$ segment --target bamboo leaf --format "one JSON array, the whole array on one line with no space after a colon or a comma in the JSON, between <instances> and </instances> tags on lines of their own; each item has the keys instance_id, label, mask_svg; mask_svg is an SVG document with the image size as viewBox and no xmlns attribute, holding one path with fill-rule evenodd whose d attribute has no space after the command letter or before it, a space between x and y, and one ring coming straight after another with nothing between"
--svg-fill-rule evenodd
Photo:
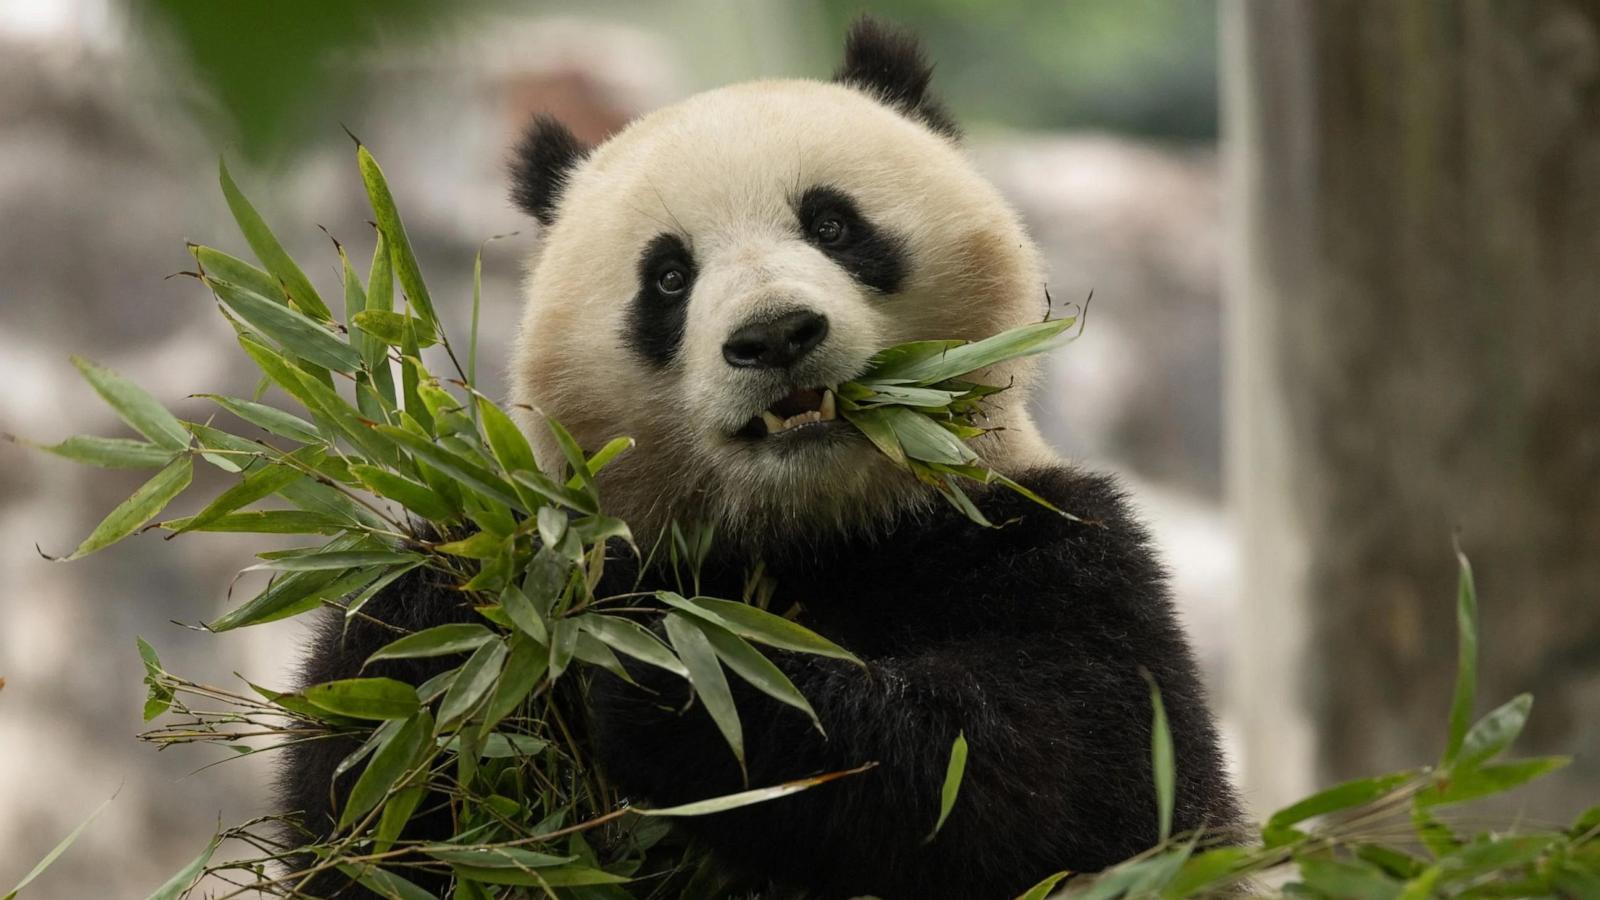
<instances>
[{"instance_id":1,"label":"bamboo leaf","mask_svg":"<svg viewBox=\"0 0 1600 900\"><path fill-rule=\"evenodd\" d=\"M507 616L516 628L541 644L548 644L548 630L540 611L521 589L514 585L508 585L501 594L501 605Z\"/></svg>"},{"instance_id":2,"label":"bamboo leaf","mask_svg":"<svg viewBox=\"0 0 1600 900\"><path fill-rule=\"evenodd\" d=\"M1426 808L1460 803L1504 792L1563 768L1570 763L1570 758L1561 756L1549 756L1453 770L1437 784L1419 793L1416 798L1417 807Z\"/></svg>"},{"instance_id":3,"label":"bamboo leaf","mask_svg":"<svg viewBox=\"0 0 1600 900\"><path fill-rule=\"evenodd\" d=\"M925 416L912 410L901 407L882 407L883 417L908 457L928 462L960 465L976 461L977 454L950 432Z\"/></svg>"},{"instance_id":4,"label":"bamboo leaf","mask_svg":"<svg viewBox=\"0 0 1600 900\"><path fill-rule=\"evenodd\" d=\"M479 531L464 539L437 545L432 549L436 552L466 558L480 560L492 560L500 556L507 546L507 540L499 535L488 531Z\"/></svg>"},{"instance_id":5,"label":"bamboo leaf","mask_svg":"<svg viewBox=\"0 0 1600 900\"><path fill-rule=\"evenodd\" d=\"M721 626L746 639L777 648L840 659L864 666L861 660L845 649L796 623L753 606L738 602L702 597L689 600L671 592L658 592L656 598L681 611Z\"/></svg>"},{"instance_id":6,"label":"bamboo leaf","mask_svg":"<svg viewBox=\"0 0 1600 900\"><path fill-rule=\"evenodd\" d=\"M665 618L665 626L669 639L688 672L689 681L738 761L741 771L746 767L742 729L729 686L713 646L696 620L678 613L669 613Z\"/></svg>"},{"instance_id":7,"label":"bamboo leaf","mask_svg":"<svg viewBox=\"0 0 1600 900\"><path fill-rule=\"evenodd\" d=\"M1059 346L1076 320L1069 318L1037 323L1012 329L979 341L949 347L938 352L925 355L915 361L867 373L866 381L875 377L903 379L921 384L927 384L961 377L999 363L1048 351Z\"/></svg>"},{"instance_id":8,"label":"bamboo leaf","mask_svg":"<svg viewBox=\"0 0 1600 900\"><path fill-rule=\"evenodd\" d=\"M598 451L588 459L586 466L591 476L597 475L618 456L625 451L633 449L636 443L631 437L619 437L608 442ZM569 482L569 487L575 488L579 485ZM573 479L577 480L578 476L574 474Z\"/></svg>"},{"instance_id":9,"label":"bamboo leaf","mask_svg":"<svg viewBox=\"0 0 1600 900\"><path fill-rule=\"evenodd\" d=\"M375 748L372 758L355 783L341 813L339 827L344 828L359 820L378 805L393 787L418 760L430 741L434 723L427 709L417 709L408 717L403 719L404 724L395 730Z\"/></svg>"},{"instance_id":10,"label":"bamboo leaf","mask_svg":"<svg viewBox=\"0 0 1600 900\"><path fill-rule=\"evenodd\" d=\"M458 865L492 869L507 868L540 868L563 865L579 859L574 855L557 856L516 847L497 847L463 848L440 845L421 848L421 852L435 859Z\"/></svg>"},{"instance_id":11,"label":"bamboo leaf","mask_svg":"<svg viewBox=\"0 0 1600 900\"><path fill-rule=\"evenodd\" d=\"M549 742L523 734L509 734L502 732L494 732L486 734L478 750L479 759L505 759L538 756L550 746ZM448 752L457 753L463 752L461 748L461 734L457 733L444 742L443 749Z\"/></svg>"},{"instance_id":12,"label":"bamboo leaf","mask_svg":"<svg viewBox=\"0 0 1600 900\"><path fill-rule=\"evenodd\" d=\"M434 895L401 876L389 871L367 864L358 865L341 863L337 867L339 871L352 878L360 885L385 900L439 900Z\"/></svg>"},{"instance_id":13,"label":"bamboo leaf","mask_svg":"<svg viewBox=\"0 0 1600 900\"><path fill-rule=\"evenodd\" d=\"M437 339L422 320L414 316L383 310L367 310L356 314L351 319L352 324L379 341L390 346L401 347L405 345L407 328L416 328L418 348L437 344Z\"/></svg>"},{"instance_id":14,"label":"bamboo leaf","mask_svg":"<svg viewBox=\"0 0 1600 900\"><path fill-rule=\"evenodd\" d=\"M429 628L396 639L369 656L366 661L367 666L379 660L444 656L472 651L496 638L495 633L481 624L470 623L450 623Z\"/></svg>"},{"instance_id":15,"label":"bamboo leaf","mask_svg":"<svg viewBox=\"0 0 1600 900\"><path fill-rule=\"evenodd\" d=\"M440 705L438 726L445 729L470 714L493 686L500 673L508 652L507 644L500 639L481 645L460 669L460 673L445 695Z\"/></svg>"},{"instance_id":16,"label":"bamboo leaf","mask_svg":"<svg viewBox=\"0 0 1600 900\"><path fill-rule=\"evenodd\" d=\"M143 720L148 722L169 710L174 694L173 690L163 679L166 674L153 647L141 637L136 637L136 644L146 672L144 682L148 688L146 700L143 710Z\"/></svg>"},{"instance_id":17,"label":"bamboo leaf","mask_svg":"<svg viewBox=\"0 0 1600 900\"><path fill-rule=\"evenodd\" d=\"M350 468L353 475L369 490L383 498L397 502L413 513L431 522L444 523L459 517L461 510L444 497L425 485L383 468L365 464L354 464Z\"/></svg>"},{"instance_id":18,"label":"bamboo leaf","mask_svg":"<svg viewBox=\"0 0 1600 900\"><path fill-rule=\"evenodd\" d=\"M555 438L576 478L581 482L581 489L590 500L595 509L585 511L597 512L598 489L593 476L588 467L588 463L575 439L562 425L553 418L545 417L547 427Z\"/></svg>"},{"instance_id":19,"label":"bamboo leaf","mask_svg":"<svg viewBox=\"0 0 1600 900\"><path fill-rule=\"evenodd\" d=\"M646 628L619 616L595 615L586 615L579 618L580 627L616 650L641 661L686 678L689 672L677 657L664 643Z\"/></svg>"},{"instance_id":20,"label":"bamboo leaf","mask_svg":"<svg viewBox=\"0 0 1600 900\"><path fill-rule=\"evenodd\" d=\"M1195 845L1191 842L1180 846L1130 860L1100 874L1088 888L1072 895L1080 900L1118 900L1125 897L1155 897L1174 880L1193 851Z\"/></svg>"},{"instance_id":21,"label":"bamboo leaf","mask_svg":"<svg viewBox=\"0 0 1600 900\"><path fill-rule=\"evenodd\" d=\"M272 559L247 568L243 571L266 570L301 572L412 564L423 560L418 554L405 552L376 550L357 550L337 551L317 547L313 553Z\"/></svg>"},{"instance_id":22,"label":"bamboo leaf","mask_svg":"<svg viewBox=\"0 0 1600 900\"><path fill-rule=\"evenodd\" d=\"M116 794L104 801L33 867L1 900L12 900L61 856L79 837L87 827L99 817L115 798Z\"/></svg>"},{"instance_id":23,"label":"bamboo leaf","mask_svg":"<svg viewBox=\"0 0 1600 900\"><path fill-rule=\"evenodd\" d=\"M366 310L384 312L393 311L393 280L391 256L387 240L379 229L366 290ZM364 350L367 365L372 375L374 388L389 408L395 408L397 403L392 367L385 347L378 341L368 341Z\"/></svg>"},{"instance_id":24,"label":"bamboo leaf","mask_svg":"<svg viewBox=\"0 0 1600 900\"><path fill-rule=\"evenodd\" d=\"M611 647L606 644L587 631L579 628L574 643L574 658L606 670L617 677L630 683L634 680Z\"/></svg>"},{"instance_id":25,"label":"bamboo leaf","mask_svg":"<svg viewBox=\"0 0 1600 900\"><path fill-rule=\"evenodd\" d=\"M72 362L93 388L129 426L158 445L177 451L187 450L190 442L189 434L180 421L152 397L136 385L113 372L86 359L74 356Z\"/></svg>"},{"instance_id":26,"label":"bamboo leaf","mask_svg":"<svg viewBox=\"0 0 1600 900\"><path fill-rule=\"evenodd\" d=\"M212 400L240 418L276 435L309 444L323 443L331 439L318 431L314 425L297 416L265 404L213 394L197 395Z\"/></svg>"},{"instance_id":27,"label":"bamboo leaf","mask_svg":"<svg viewBox=\"0 0 1600 900\"><path fill-rule=\"evenodd\" d=\"M265 297L286 303L288 299L283 284L269 273L243 260L211 247L190 244L189 248L196 261L203 276L214 275L224 280L239 284Z\"/></svg>"},{"instance_id":28,"label":"bamboo leaf","mask_svg":"<svg viewBox=\"0 0 1600 900\"><path fill-rule=\"evenodd\" d=\"M200 879L207 865L221 842L221 837L214 837L200 854L149 896L148 900L178 900L190 891Z\"/></svg>"},{"instance_id":29,"label":"bamboo leaf","mask_svg":"<svg viewBox=\"0 0 1600 900\"><path fill-rule=\"evenodd\" d=\"M424 785L414 784L394 792L385 804L373 837L374 851L380 853L388 851L401 834L427 793L427 789Z\"/></svg>"},{"instance_id":30,"label":"bamboo leaf","mask_svg":"<svg viewBox=\"0 0 1600 900\"><path fill-rule=\"evenodd\" d=\"M156 468L169 464L178 451L155 443L128 439L80 435L70 437L54 445L28 444L37 448L72 461L104 468L123 469Z\"/></svg>"},{"instance_id":31,"label":"bamboo leaf","mask_svg":"<svg viewBox=\"0 0 1600 900\"><path fill-rule=\"evenodd\" d=\"M1392 900L1399 892L1401 885L1380 870L1331 856L1306 856L1298 859L1300 880L1316 893L1312 896L1325 897L1350 898L1354 900Z\"/></svg>"},{"instance_id":32,"label":"bamboo leaf","mask_svg":"<svg viewBox=\"0 0 1600 900\"><path fill-rule=\"evenodd\" d=\"M390 584L417 568L423 565L421 561L411 564L390 569L367 586L349 600L345 607L345 617L347 621L357 615L365 604Z\"/></svg>"},{"instance_id":33,"label":"bamboo leaf","mask_svg":"<svg viewBox=\"0 0 1600 900\"><path fill-rule=\"evenodd\" d=\"M941 789L940 812L933 829L925 839L923 843L931 843L942 828L949 815L958 796L966 765L968 753L968 745L963 732L957 734L952 746L945 777Z\"/></svg>"},{"instance_id":34,"label":"bamboo leaf","mask_svg":"<svg viewBox=\"0 0 1600 900\"><path fill-rule=\"evenodd\" d=\"M841 414L871 441L877 449L895 463L904 466L907 462L906 452L888 421L888 411L880 408L867 410L859 409L844 409Z\"/></svg>"},{"instance_id":35,"label":"bamboo leaf","mask_svg":"<svg viewBox=\"0 0 1600 900\"><path fill-rule=\"evenodd\" d=\"M336 780L369 756L393 736L408 721L401 719L384 720L377 726L356 750L350 752L334 769L333 776ZM419 687L419 697L421 692Z\"/></svg>"},{"instance_id":36,"label":"bamboo leaf","mask_svg":"<svg viewBox=\"0 0 1600 900\"><path fill-rule=\"evenodd\" d=\"M404 429L380 424L375 429L419 458L463 482L486 497L521 513L529 512L518 496L504 479L473 462L448 451Z\"/></svg>"},{"instance_id":37,"label":"bamboo leaf","mask_svg":"<svg viewBox=\"0 0 1600 900\"><path fill-rule=\"evenodd\" d=\"M570 887L628 883L630 878L587 866L570 865L539 869L487 868L467 866L455 866L458 879L463 878L490 884L550 887Z\"/></svg>"},{"instance_id":38,"label":"bamboo leaf","mask_svg":"<svg viewBox=\"0 0 1600 900\"><path fill-rule=\"evenodd\" d=\"M273 301L242 286L208 276L204 283L243 320L296 356L318 366L346 373L354 372L362 365L359 352L316 320L288 306Z\"/></svg>"},{"instance_id":39,"label":"bamboo leaf","mask_svg":"<svg viewBox=\"0 0 1600 900\"><path fill-rule=\"evenodd\" d=\"M1234 874L1248 863L1249 852L1246 848L1234 846L1223 846L1209 849L1188 859L1162 893L1163 900L1177 900L1198 895L1203 896L1202 891L1213 891L1231 886L1240 876Z\"/></svg>"},{"instance_id":40,"label":"bamboo leaf","mask_svg":"<svg viewBox=\"0 0 1600 900\"><path fill-rule=\"evenodd\" d=\"M539 685L548 667L549 655L543 645L525 636L515 636L493 692L485 707L483 726L480 733L491 739L496 736L489 733L505 718L520 707ZM491 756L487 739L481 755Z\"/></svg>"},{"instance_id":41,"label":"bamboo leaf","mask_svg":"<svg viewBox=\"0 0 1600 900\"><path fill-rule=\"evenodd\" d=\"M349 497L334 488L309 479L288 483L279 493L288 501L304 510L322 514L360 528L379 529L386 527L385 523L372 512L358 505ZM260 460L267 460L277 454L269 448L208 426L187 423L203 449L213 452L201 454L206 460L229 472L236 473Z\"/></svg>"},{"instance_id":42,"label":"bamboo leaf","mask_svg":"<svg viewBox=\"0 0 1600 900\"><path fill-rule=\"evenodd\" d=\"M559 510L553 507L546 506L539 509L536 517L536 521L539 537L545 546L554 547L559 547L565 537L569 521L566 515Z\"/></svg>"},{"instance_id":43,"label":"bamboo leaf","mask_svg":"<svg viewBox=\"0 0 1600 900\"><path fill-rule=\"evenodd\" d=\"M154 518L179 494L191 483L194 462L190 456L184 455L174 459L108 514L90 534L66 559L72 560L81 558L111 545L134 533L142 526Z\"/></svg>"},{"instance_id":44,"label":"bamboo leaf","mask_svg":"<svg viewBox=\"0 0 1600 900\"><path fill-rule=\"evenodd\" d=\"M208 629L215 632L276 620L312 608L355 573L345 573L343 578L338 570L298 572L277 579L255 597L207 625ZM329 542L324 548L331 552L339 552L360 544L362 535L343 535ZM376 573L366 572L365 577L375 577ZM359 583L347 590L359 589Z\"/></svg>"},{"instance_id":45,"label":"bamboo leaf","mask_svg":"<svg viewBox=\"0 0 1600 900\"><path fill-rule=\"evenodd\" d=\"M701 623L701 629L724 664L745 681L769 696L804 713L825 737L826 733L813 708L784 672L748 642L722 627L708 623Z\"/></svg>"},{"instance_id":46,"label":"bamboo leaf","mask_svg":"<svg viewBox=\"0 0 1600 900\"><path fill-rule=\"evenodd\" d=\"M549 677L553 681L560 677L572 660L580 630L576 621L564 617L555 619L552 624L548 658Z\"/></svg>"},{"instance_id":47,"label":"bamboo leaf","mask_svg":"<svg viewBox=\"0 0 1600 900\"><path fill-rule=\"evenodd\" d=\"M1263 841L1268 849L1289 844L1305 835L1291 826L1311 818L1360 806L1376 801L1415 779L1418 775L1413 770L1382 776L1348 781L1309 796L1273 814L1263 828Z\"/></svg>"},{"instance_id":48,"label":"bamboo leaf","mask_svg":"<svg viewBox=\"0 0 1600 900\"><path fill-rule=\"evenodd\" d=\"M533 451L521 430L510 417L494 404L480 396L475 401L484 433L494 456L506 473L522 470L532 471L537 469Z\"/></svg>"},{"instance_id":49,"label":"bamboo leaf","mask_svg":"<svg viewBox=\"0 0 1600 900\"><path fill-rule=\"evenodd\" d=\"M1499 707L1478 721L1466 734L1454 766L1458 769L1475 766L1496 756L1508 747L1521 732L1531 711L1533 697L1525 693Z\"/></svg>"},{"instance_id":50,"label":"bamboo leaf","mask_svg":"<svg viewBox=\"0 0 1600 900\"><path fill-rule=\"evenodd\" d=\"M357 151L358 165L378 227L389 244L395 275L426 331L436 331L438 319L415 257L411 244L390 190L379 165L367 149L362 145Z\"/></svg>"},{"instance_id":51,"label":"bamboo leaf","mask_svg":"<svg viewBox=\"0 0 1600 900\"><path fill-rule=\"evenodd\" d=\"M348 678L312 685L301 692L306 700L320 709L352 718L373 720L404 719L415 714L420 706L415 687L390 678Z\"/></svg>"},{"instance_id":52,"label":"bamboo leaf","mask_svg":"<svg viewBox=\"0 0 1600 900\"><path fill-rule=\"evenodd\" d=\"M653 809L633 807L633 812L643 816L674 817L691 817L713 814L785 797L813 787L865 772L876 766L875 761L852 769L804 778L769 787L753 789L719 797L671 807Z\"/></svg>"},{"instance_id":53,"label":"bamboo leaf","mask_svg":"<svg viewBox=\"0 0 1600 900\"><path fill-rule=\"evenodd\" d=\"M571 488L557 483L541 472L530 470L521 470L511 473L513 481L517 484L530 490L550 502L559 504L587 514L596 514L599 510L598 505L576 488Z\"/></svg>"},{"instance_id":54,"label":"bamboo leaf","mask_svg":"<svg viewBox=\"0 0 1600 900\"><path fill-rule=\"evenodd\" d=\"M193 525L194 517L181 517L160 522L160 527L175 532L194 531L216 533L300 534L339 534L351 526L348 520L335 518L321 513L299 510L256 510L228 513L199 526Z\"/></svg>"},{"instance_id":55,"label":"bamboo leaf","mask_svg":"<svg viewBox=\"0 0 1600 900\"><path fill-rule=\"evenodd\" d=\"M871 394L855 402L865 408L881 405L898 405L929 408L940 408L947 407L960 396L960 392L902 385L871 384Z\"/></svg>"},{"instance_id":56,"label":"bamboo leaf","mask_svg":"<svg viewBox=\"0 0 1600 900\"><path fill-rule=\"evenodd\" d=\"M221 493L176 531L180 532L200 529L249 504L277 493L291 482L307 477L302 467L313 468L324 458L321 448L309 447L288 455L285 462L262 465L250 470L241 481Z\"/></svg>"},{"instance_id":57,"label":"bamboo leaf","mask_svg":"<svg viewBox=\"0 0 1600 900\"><path fill-rule=\"evenodd\" d=\"M271 379L315 414L325 417L356 447L368 456L392 466L400 465L400 456L393 443L382 438L374 429L367 426L346 401L330 388L271 348L247 336L240 336L239 342L246 352Z\"/></svg>"},{"instance_id":58,"label":"bamboo leaf","mask_svg":"<svg viewBox=\"0 0 1600 900\"><path fill-rule=\"evenodd\" d=\"M1015 900L1045 900L1059 883L1074 874L1070 871L1063 871L1048 876L1020 895Z\"/></svg>"},{"instance_id":59,"label":"bamboo leaf","mask_svg":"<svg viewBox=\"0 0 1600 900\"><path fill-rule=\"evenodd\" d=\"M928 340L902 343L879 352L869 361L866 373L857 381L866 382L896 381L902 383L908 381L900 373L919 363L938 358L949 351L966 343L960 340Z\"/></svg>"},{"instance_id":60,"label":"bamboo leaf","mask_svg":"<svg viewBox=\"0 0 1600 900\"><path fill-rule=\"evenodd\" d=\"M1175 787L1176 783L1174 747L1167 716L1158 683L1149 671L1140 669L1149 686L1153 714L1151 748L1152 768L1157 798L1159 830L1159 841L1164 844L1170 839L1175 802Z\"/></svg>"},{"instance_id":61,"label":"bamboo leaf","mask_svg":"<svg viewBox=\"0 0 1600 900\"><path fill-rule=\"evenodd\" d=\"M278 280L301 310L323 320L332 319L331 313L303 272L284 249L255 208L239 189L231 177L223 160L219 160L219 179L225 199L243 235L258 259L272 276Z\"/></svg>"}]
</instances>

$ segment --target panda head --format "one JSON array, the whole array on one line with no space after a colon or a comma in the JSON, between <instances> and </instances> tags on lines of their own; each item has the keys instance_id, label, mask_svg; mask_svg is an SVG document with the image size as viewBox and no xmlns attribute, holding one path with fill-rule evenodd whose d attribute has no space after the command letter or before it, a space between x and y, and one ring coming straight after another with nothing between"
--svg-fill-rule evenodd
<instances>
[{"instance_id":1,"label":"panda head","mask_svg":"<svg viewBox=\"0 0 1600 900\"><path fill-rule=\"evenodd\" d=\"M553 118L536 118L514 156L514 200L542 223L511 373L512 392L545 465L561 458L540 418L554 417L591 451L615 436L632 436L638 444L603 473L600 487L609 510L647 533L675 519L710 522L724 538L782 541L839 530L869 530L905 510L934 502L927 488L893 466L834 412L833 388L859 374L876 351L909 340L983 337L1042 318L1045 300L1037 253L1014 212L965 158L954 123L927 90L931 71L912 40L864 19L851 28L842 65L832 81L759 80L708 91L642 117L598 147L586 148ZM985 374L984 381L1014 386L994 399L987 424L998 427L975 446L992 466L1014 472L1045 452L1024 405L1029 366L1013 364Z\"/></svg>"}]
</instances>

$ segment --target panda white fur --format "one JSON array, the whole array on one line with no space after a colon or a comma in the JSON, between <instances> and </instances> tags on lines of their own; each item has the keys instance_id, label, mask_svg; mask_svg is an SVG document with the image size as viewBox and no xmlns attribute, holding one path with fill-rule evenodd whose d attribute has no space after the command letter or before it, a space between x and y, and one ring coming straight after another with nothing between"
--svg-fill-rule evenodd
<instances>
[{"instance_id":1,"label":"panda white fur","mask_svg":"<svg viewBox=\"0 0 1600 900\"><path fill-rule=\"evenodd\" d=\"M639 444L602 474L602 496L646 541L675 519L716 525L719 549L705 571L704 594L736 597L757 559L776 580L778 608L799 603L806 624L860 655L868 670L812 656L775 655L821 717L825 739L800 714L749 689L737 694L753 786L877 761L875 770L778 801L681 823L735 873L807 897L1008 898L1054 870L1092 872L1153 844L1158 830L1149 756L1150 702L1141 668L1153 674L1165 697L1177 752L1176 829L1232 828L1239 820L1201 685L1146 536L1110 480L1063 465L1046 449L1024 407L1033 367L1014 363L986 376L1006 384L978 450L992 464L1081 518L1068 521L1005 492L976 497L998 530L978 528L891 465L830 411L829 389L859 373L872 353L902 340L981 337L1042 317L1045 282L1036 250L1012 209L973 168L946 113L927 92L930 70L911 39L863 19L852 29L834 81L763 81L715 89L643 117L597 148L584 148L553 118L536 119L515 155L513 197L544 225L512 371L514 401L560 421L589 449L626 434ZM646 667L635 674L656 696L608 675L596 675L588 708L597 757L610 778L636 799L667 805L737 791L745 784L720 735L679 679ZM317 741L293 748L282 781L285 804L316 834L328 829L332 769L350 748ZM419 576L385 591L365 611L403 629L471 618L452 592ZM393 631L359 624L345 632L332 624L317 637L303 675L308 682L349 676ZM936 840L926 844L952 739L964 731L972 753L958 801ZM606 570L619 590L670 582L620 564ZM394 663L388 674L419 680L429 673L420 663ZM531 412L525 426L536 442L548 432Z\"/></svg>"}]
</instances>

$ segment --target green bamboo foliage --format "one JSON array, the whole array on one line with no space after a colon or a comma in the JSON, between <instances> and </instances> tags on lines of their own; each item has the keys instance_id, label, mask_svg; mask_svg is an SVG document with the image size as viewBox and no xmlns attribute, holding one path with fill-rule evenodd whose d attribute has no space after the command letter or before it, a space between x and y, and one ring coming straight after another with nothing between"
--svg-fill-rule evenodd
<instances>
[{"instance_id":1,"label":"green bamboo foliage","mask_svg":"<svg viewBox=\"0 0 1600 900\"><path fill-rule=\"evenodd\" d=\"M858 775L877 762L863 759L857 768L662 809L628 808L591 768L554 698L598 667L629 677L624 658L687 679L742 767L745 754L732 678L823 723L763 648L823 656L863 665L846 650L760 605L698 595L698 569L714 539L707 528L674 525L663 549L681 587L645 598L595 596L605 552L638 552L627 524L607 515L595 475L633 445L621 436L588 455L557 422L548 424L565 461L560 472L539 471L529 443L508 414L475 389L476 348L468 348L466 369L443 331L382 168L363 146L356 165L372 206L376 246L364 279L338 244L344 319L341 323L225 168L219 170L222 193L259 265L194 244L195 273L264 377L265 394L247 399L206 393L222 421L182 421L130 381L86 360L74 360L87 381L140 438L75 436L40 449L86 465L155 471L67 557L80 558L147 529L300 536L300 546L262 553L245 570L261 585L204 626L219 633L332 607L351 620L383 589L419 569L457 588L478 619L397 635L366 662L428 658L459 663L420 685L366 674L286 692L246 682L236 691L200 684L166 670L153 647L140 639L152 744L214 743L239 756L341 734L361 738L338 770L358 773L332 836L293 860L258 820L224 830L151 898L188 897L209 873L238 887L215 896L293 896L316 873L337 869L387 898L428 898L413 880L422 871L452 875L455 898L703 898L716 868L665 828L672 818L717 813ZM1532 700L1521 696L1473 723L1477 601L1464 560L1460 603L1462 673L1441 765L1337 786L1271 816L1255 845L1239 846L1216 834L1171 835L1175 763L1156 684L1151 748L1161 845L1094 878L1052 874L1022 896L1039 899L1060 886L1081 897L1187 897L1228 890L1265 870L1292 868L1300 897L1505 897L1489 887L1510 885L1536 896L1600 896L1600 807L1568 831L1523 829L1458 834L1446 817L1455 804L1512 788L1560 767L1562 758L1498 761L1525 724ZM984 464L968 442L984 434L984 401L1004 387L974 381L978 372L1061 345L1074 323L1061 318L970 343L930 340L883 351L863 377L839 388L840 412L892 461L986 526L963 484L995 484L1049 504ZM970 747L957 735L943 782L926 786L940 813L927 838L933 842L957 807ZM191 482L196 465L218 468L232 480L191 515L161 517ZM402 839L408 820L445 803L457 833L441 844ZM1378 815L1400 814L1426 852L1387 843ZM75 831L2 900L11 900L71 844ZM224 840L253 850L216 862ZM447 359L451 377L435 376L427 360ZM473 307L482 287L475 265Z\"/></svg>"}]
</instances>

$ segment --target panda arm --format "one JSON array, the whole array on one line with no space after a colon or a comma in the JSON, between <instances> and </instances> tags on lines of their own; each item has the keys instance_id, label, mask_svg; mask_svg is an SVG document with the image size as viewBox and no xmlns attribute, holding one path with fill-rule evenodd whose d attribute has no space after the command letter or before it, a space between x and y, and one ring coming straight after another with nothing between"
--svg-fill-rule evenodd
<instances>
[{"instance_id":1,"label":"panda arm","mask_svg":"<svg viewBox=\"0 0 1600 900\"><path fill-rule=\"evenodd\" d=\"M1141 667L1152 673L1163 692L1178 755L1177 830L1236 824L1237 814L1196 670L1169 606L1161 573L1109 481L1051 469L1027 482L1092 524L1070 523L997 497L985 512L1024 521L995 532L959 532L938 555L919 550L916 561L883 554L903 588L884 586L873 598L879 628L903 633L887 652L863 655L866 668L814 656L775 654L774 659L809 699L828 734L824 739L803 716L746 687L735 694L745 734L751 787L876 762L876 768L783 799L683 822L738 867L827 891L925 897L1011 896L1054 870L1094 871L1150 846L1158 837L1150 753L1151 706ZM728 793L744 787L729 750L699 705L681 711L686 689L672 678L648 675L655 697L601 675L595 684L596 735L604 767L624 788L657 804L672 804ZM964 732L971 751L959 798L941 833L929 843L952 741Z\"/></svg>"}]
</instances>

